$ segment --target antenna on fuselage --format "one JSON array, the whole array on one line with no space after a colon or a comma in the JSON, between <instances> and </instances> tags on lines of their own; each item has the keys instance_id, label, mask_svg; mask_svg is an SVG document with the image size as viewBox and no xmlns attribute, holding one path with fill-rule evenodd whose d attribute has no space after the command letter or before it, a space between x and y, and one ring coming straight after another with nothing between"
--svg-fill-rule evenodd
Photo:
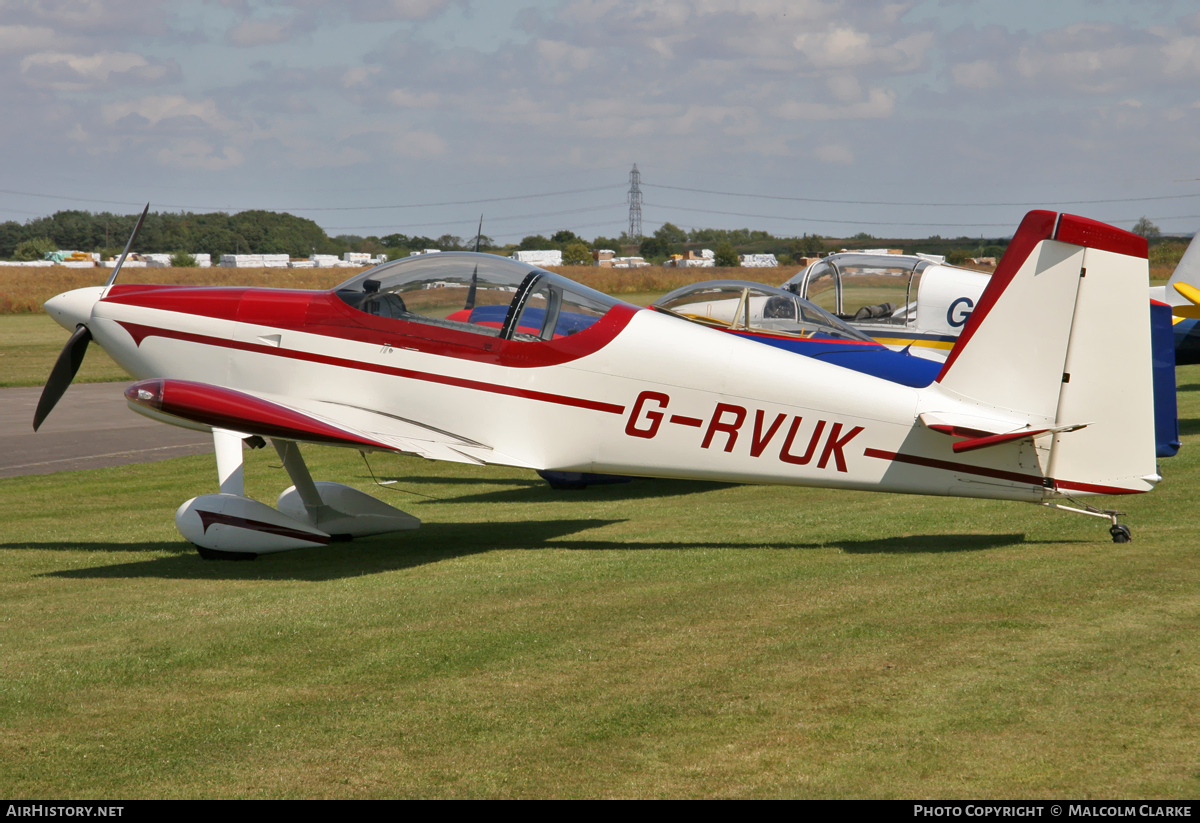
<instances>
[{"instance_id":1,"label":"antenna on fuselage","mask_svg":"<svg viewBox=\"0 0 1200 823\"><path fill-rule=\"evenodd\" d=\"M478 263L476 263L473 272L465 305L463 310L471 310L475 307L477 282ZM477 232L475 247L474 252L478 253L480 248L482 223L483 215L481 215Z\"/></svg>"}]
</instances>

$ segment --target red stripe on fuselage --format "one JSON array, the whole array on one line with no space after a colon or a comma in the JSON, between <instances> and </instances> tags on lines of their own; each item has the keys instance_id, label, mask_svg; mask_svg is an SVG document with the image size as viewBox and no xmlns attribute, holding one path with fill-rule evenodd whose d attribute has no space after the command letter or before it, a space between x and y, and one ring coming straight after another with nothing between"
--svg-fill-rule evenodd
<instances>
[{"instance_id":1,"label":"red stripe on fuselage","mask_svg":"<svg viewBox=\"0 0 1200 823\"><path fill-rule=\"evenodd\" d=\"M868 447L864 452L864 456L925 467L1028 484L1042 487L1046 486L1046 478L1035 475L1029 475L913 455L890 452ZM1135 494L1141 492L1134 490L1068 481L1052 481L1053 488L1089 492L1100 494Z\"/></svg>"},{"instance_id":2,"label":"red stripe on fuselage","mask_svg":"<svg viewBox=\"0 0 1200 823\"><path fill-rule=\"evenodd\" d=\"M496 384L413 370L385 366L318 354L153 327L122 321L116 321L131 335L138 346L148 337L154 336L298 360L434 383L581 408L620 415L624 414L625 406L561 395L522 389Z\"/></svg>"}]
</instances>

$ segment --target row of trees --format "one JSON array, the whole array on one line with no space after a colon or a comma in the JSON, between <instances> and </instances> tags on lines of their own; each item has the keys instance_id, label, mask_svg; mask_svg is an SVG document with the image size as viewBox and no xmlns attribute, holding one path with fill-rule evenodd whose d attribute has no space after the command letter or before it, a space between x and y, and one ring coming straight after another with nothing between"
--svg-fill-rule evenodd
<instances>
[{"instance_id":1,"label":"row of trees","mask_svg":"<svg viewBox=\"0 0 1200 823\"><path fill-rule=\"evenodd\" d=\"M951 239L935 236L921 240L889 241L862 232L848 239L828 239L815 234L781 238L764 231L747 229L684 229L666 222L649 237L631 238L624 233L616 237L599 236L590 242L566 229L548 236L530 235L515 244L499 245L489 236L462 238L448 233L435 238L397 233L381 236L340 235L331 239L314 221L284 213L256 210L236 213L149 213L139 236L138 247L145 250L201 252L217 256L223 253L269 253L305 257L314 252L328 254L356 251L399 257L418 249L475 250L507 254L515 250L562 250L565 262L580 264L591 262L593 249L612 249L620 255L636 253L655 263L685 251L711 248L726 260L740 253L773 253L784 262L846 248L865 248L883 245L944 255L953 263L970 257L1001 257L1008 240L960 237ZM132 230L138 216L70 210L20 223L11 220L0 224L0 259L38 259L48 250L69 249L118 255ZM1157 241L1160 229L1143 217L1133 231Z\"/></svg>"},{"instance_id":2,"label":"row of trees","mask_svg":"<svg viewBox=\"0 0 1200 823\"><path fill-rule=\"evenodd\" d=\"M311 253L339 253L344 250L313 221L284 213L256 210L236 213L149 213L139 235L138 245L141 249L157 251L181 250L219 255L223 253L263 253L307 256ZM8 221L0 224L0 259L12 259L21 244L41 238L50 241L54 248L104 253L108 256L119 254L135 225L138 216L70 210L22 223Z\"/></svg>"},{"instance_id":3,"label":"row of trees","mask_svg":"<svg viewBox=\"0 0 1200 823\"><path fill-rule=\"evenodd\" d=\"M704 247L713 248L715 256L736 261L738 253L772 253L788 262L795 258L810 257L826 253L829 249L824 239L817 235L806 234L799 238L780 238L762 230L738 229L695 229L687 231L667 221L652 236L642 239L638 246L639 254L648 260L660 260L675 254ZM596 238L598 244L600 240L623 245L629 242L624 232L619 239Z\"/></svg>"}]
</instances>

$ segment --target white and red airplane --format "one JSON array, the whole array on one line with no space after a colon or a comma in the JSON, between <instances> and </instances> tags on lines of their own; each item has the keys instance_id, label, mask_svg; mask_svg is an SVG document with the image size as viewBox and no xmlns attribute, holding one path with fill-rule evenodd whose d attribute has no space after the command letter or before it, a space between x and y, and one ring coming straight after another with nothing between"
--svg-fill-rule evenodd
<instances>
[{"instance_id":1,"label":"white and red airplane","mask_svg":"<svg viewBox=\"0 0 1200 823\"><path fill-rule=\"evenodd\" d=\"M176 513L177 528L206 557L245 557L418 527L415 518L345 485L312 480L298 449L305 442L463 462L539 469L1016 500L1055 506L1065 498L1147 492L1161 479L1156 469L1145 239L1119 229L1072 215L1036 210L1026 216L934 384L919 389L756 343L613 299L548 271L497 256L467 253L426 254L380 265L329 291L111 284L63 293L46 302L46 311L73 334L45 388L35 429L63 395L92 340L138 380L126 393L131 409L162 422L213 432L221 492L189 499ZM242 449L271 440L294 484L273 507L243 496ZM1116 512L1087 509L1110 520L1116 542L1130 539Z\"/></svg>"}]
</instances>

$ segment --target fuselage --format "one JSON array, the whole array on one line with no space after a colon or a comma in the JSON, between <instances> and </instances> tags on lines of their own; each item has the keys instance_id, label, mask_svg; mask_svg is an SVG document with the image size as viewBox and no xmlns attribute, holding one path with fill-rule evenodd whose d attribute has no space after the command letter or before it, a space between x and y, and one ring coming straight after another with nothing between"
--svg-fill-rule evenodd
<instances>
[{"instance_id":1,"label":"fuselage","mask_svg":"<svg viewBox=\"0 0 1200 823\"><path fill-rule=\"evenodd\" d=\"M961 454L952 451L953 439L921 423L922 413L969 417L980 409L946 394L936 384L919 390L620 303L589 327L560 339L520 340L459 333L436 326L362 313L331 292L120 285L92 304L87 320L95 341L135 378L168 377L211 384L295 403L323 403L399 418L487 445L507 462L540 469L826 487L1035 501L1097 490L1071 488L1069 479L1047 482L1048 440L1033 440ZM85 305L87 296L67 294L59 304ZM1014 430L1031 422L1013 418ZM72 329L71 316L59 320Z\"/></svg>"}]
</instances>

